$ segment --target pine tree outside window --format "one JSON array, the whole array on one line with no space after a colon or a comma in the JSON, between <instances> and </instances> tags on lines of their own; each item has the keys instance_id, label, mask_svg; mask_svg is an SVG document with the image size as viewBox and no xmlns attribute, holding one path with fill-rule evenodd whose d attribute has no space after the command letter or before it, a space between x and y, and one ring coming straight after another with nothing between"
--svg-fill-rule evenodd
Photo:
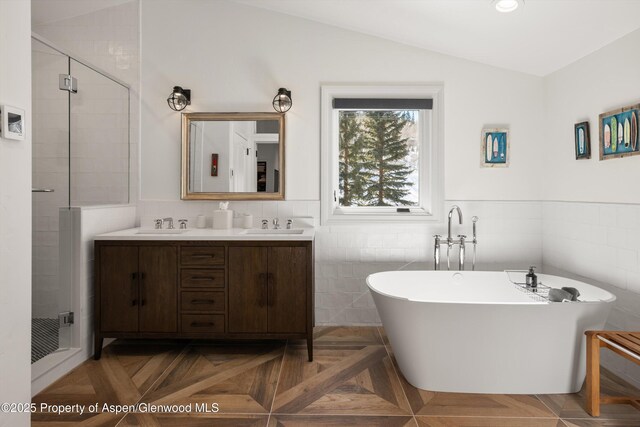
<instances>
[{"instance_id":1,"label":"pine tree outside window","mask_svg":"<svg viewBox=\"0 0 640 427\"><path fill-rule=\"evenodd\" d=\"M438 109L442 103L442 86L389 86L381 87L359 86L322 86L322 195L321 200L323 224L377 222L434 221L440 217L442 210L442 114Z\"/></svg>"}]
</instances>

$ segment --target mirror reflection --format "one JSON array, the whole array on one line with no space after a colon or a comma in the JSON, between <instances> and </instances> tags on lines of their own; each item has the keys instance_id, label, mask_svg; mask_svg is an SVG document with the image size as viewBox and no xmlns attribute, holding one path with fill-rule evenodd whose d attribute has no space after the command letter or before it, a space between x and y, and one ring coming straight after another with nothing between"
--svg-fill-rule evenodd
<instances>
[{"instance_id":1,"label":"mirror reflection","mask_svg":"<svg viewBox=\"0 0 640 427\"><path fill-rule=\"evenodd\" d=\"M183 145L186 141L185 153L188 157L187 191L185 195L183 181L183 198L210 199L237 198L281 198L283 194L281 172L283 168L282 162L283 144L283 116L276 113L260 113L254 116L246 114L189 113L183 123ZM230 194L242 193L240 196L230 197Z\"/></svg>"}]
</instances>

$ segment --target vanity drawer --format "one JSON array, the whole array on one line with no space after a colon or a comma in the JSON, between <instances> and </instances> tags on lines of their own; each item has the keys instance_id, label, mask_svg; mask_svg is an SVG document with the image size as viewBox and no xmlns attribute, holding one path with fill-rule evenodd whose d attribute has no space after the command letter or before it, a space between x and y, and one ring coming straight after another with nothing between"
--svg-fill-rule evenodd
<instances>
[{"instance_id":1,"label":"vanity drawer","mask_svg":"<svg viewBox=\"0 0 640 427\"><path fill-rule=\"evenodd\" d=\"M223 291L211 292L202 292L186 291L181 293L181 311L195 311L218 312L224 312L225 306L225 294Z\"/></svg>"},{"instance_id":2,"label":"vanity drawer","mask_svg":"<svg viewBox=\"0 0 640 427\"><path fill-rule=\"evenodd\" d=\"M182 314L181 319L181 332L224 332L224 314Z\"/></svg>"},{"instance_id":3,"label":"vanity drawer","mask_svg":"<svg viewBox=\"0 0 640 427\"><path fill-rule=\"evenodd\" d=\"M181 269L181 287L186 288L224 288L225 284L225 270L200 269Z\"/></svg>"},{"instance_id":4,"label":"vanity drawer","mask_svg":"<svg viewBox=\"0 0 640 427\"><path fill-rule=\"evenodd\" d=\"M225 264L225 247L181 247L181 266L201 266L205 267L210 266L220 266Z\"/></svg>"}]
</instances>

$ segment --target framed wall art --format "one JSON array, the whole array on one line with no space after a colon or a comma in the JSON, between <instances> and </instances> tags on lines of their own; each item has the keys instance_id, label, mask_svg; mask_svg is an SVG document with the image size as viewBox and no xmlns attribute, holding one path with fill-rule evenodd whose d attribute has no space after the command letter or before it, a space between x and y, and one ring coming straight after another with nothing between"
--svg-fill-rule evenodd
<instances>
[{"instance_id":1,"label":"framed wall art","mask_svg":"<svg viewBox=\"0 0 640 427\"><path fill-rule=\"evenodd\" d=\"M494 128L492 129L482 129L481 146L481 167L509 167L509 156L510 146L508 129Z\"/></svg>"},{"instance_id":2,"label":"framed wall art","mask_svg":"<svg viewBox=\"0 0 640 427\"><path fill-rule=\"evenodd\" d=\"M599 160L626 157L640 154L640 148L638 130L638 121L640 118L640 104L635 105L603 113L599 115Z\"/></svg>"},{"instance_id":3,"label":"framed wall art","mask_svg":"<svg viewBox=\"0 0 640 427\"><path fill-rule=\"evenodd\" d=\"M574 129L575 149L575 153L576 159L590 159L591 155L590 142L590 136L589 123L590 122L586 121L575 124Z\"/></svg>"},{"instance_id":4,"label":"framed wall art","mask_svg":"<svg viewBox=\"0 0 640 427\"><path fill-rule=\"evenodd\" d=\"M0 137L7 139L20 140L24 140L25 136L26 123L25 122L25 111L22 109L6 105L0 106Z\"/></svg>"}]
</instances>

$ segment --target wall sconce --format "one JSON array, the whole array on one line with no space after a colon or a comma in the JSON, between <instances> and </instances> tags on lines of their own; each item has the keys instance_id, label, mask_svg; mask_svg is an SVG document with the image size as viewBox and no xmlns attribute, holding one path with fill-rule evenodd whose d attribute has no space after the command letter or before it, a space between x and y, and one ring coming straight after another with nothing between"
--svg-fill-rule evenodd
<instances>
[{"instance_id":1,"label":"wall sconce","mask_svg":"<svg viewBox=\"0 0 640 427\"><path fill-rule=\"evenodd\" d=\"M274 98L272 102L273 108L278 112L283 113L288 111L292 106L291 91L284 88L279 88L278 92Z\"/></svg>"},{"instance_id":2,"label":"wall sconce","mask_svg":"<svg viewBox=\"0 0 640 427\"><path fill-rule=\"evenodd\" d=\"M170 108L175 111L180 111L184 110L187 106L191 104L190 100L191 96L191 89L184 89L179 86L174 86L172 92L167 100L167 102Z\"/></svg>"}]
</instances>

